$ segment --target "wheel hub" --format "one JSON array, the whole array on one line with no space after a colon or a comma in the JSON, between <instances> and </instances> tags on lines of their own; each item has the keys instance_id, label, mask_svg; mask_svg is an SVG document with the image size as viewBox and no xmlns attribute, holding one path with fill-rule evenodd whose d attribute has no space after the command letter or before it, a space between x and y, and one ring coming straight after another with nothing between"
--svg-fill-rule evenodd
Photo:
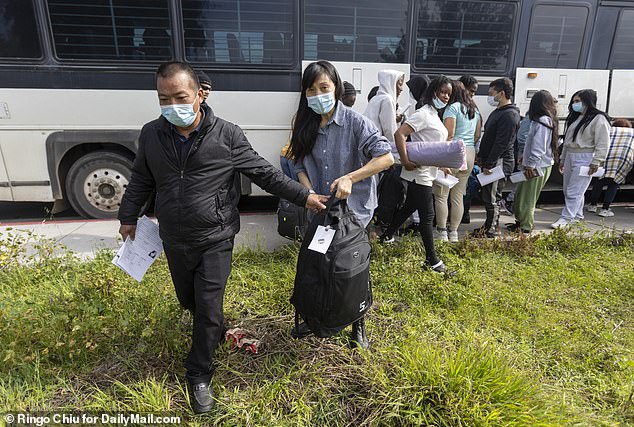
<instances>
[{"instance_id":1,"label":"wheel hub","mask_svg":"<svg viewBox=\"0 0 634 427\"><path fill-rule=\"evenodd\" d=\"M96 169L88 175L84 183L84 193L87 199L93 207L105 212L110 212L118 210L124 193L129 181L121 172L111 168Z\"/></svg>"}]
</instances>

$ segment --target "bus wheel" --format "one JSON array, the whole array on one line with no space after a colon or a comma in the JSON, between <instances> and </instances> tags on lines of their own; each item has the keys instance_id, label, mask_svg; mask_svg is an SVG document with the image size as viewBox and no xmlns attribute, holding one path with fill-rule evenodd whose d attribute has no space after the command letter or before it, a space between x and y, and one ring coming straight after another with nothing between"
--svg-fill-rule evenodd
<instances>
[{"instance_id":1,"label":"bus wheel","mask_svg":"<svg viewBox=\"0 0 634 427\"><path fill-rule=\"evenodd\" d=\"M122 155L110 152L98 151L86 155L77 160L69 169L65 184L66 196L70 204L77 213L88 218L116 218L123 196L131 177L132 160Z\"/></svg>"}]
</instances>

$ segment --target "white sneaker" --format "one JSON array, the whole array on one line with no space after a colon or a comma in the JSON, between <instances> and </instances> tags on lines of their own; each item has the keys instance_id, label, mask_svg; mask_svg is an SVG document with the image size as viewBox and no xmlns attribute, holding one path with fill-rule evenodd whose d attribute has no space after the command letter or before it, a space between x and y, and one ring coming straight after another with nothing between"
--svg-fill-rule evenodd
<instances>
[{"instance_id":1,"label":"white sneaker","mask_svg":"<svg viewBox=\"0 0 634 427\"><path fill-rule=\"evenodd\" d=\"M597 205L593 205L591 204L586 206L586 210L587 212L596 213L597 211Z\"/></svg>"},{"instance_id":2,"label":"white sneaker","mask_svg":"<svg viewBox=\"0 0 634 427\"><path fill-rule=\"evenodd\" d=\"M601 209L601 210L597 215L601 217L612 217L615 215L613 211L610 209Z\"/></svg>"},{"instance_id":3,"label":"white sneaker","mask_svg":"<svg viewBox=\"0 0 634 427\"><path fill-rule=\"evenodd\" d=\"M448 234L448 241L451 243L455 243L459 242L458 230L455 231L449 231Z\"/></svg>"},{"instance_id":4,"label":"white sneaker","mask_svg":"<svg viewBox=\"0 0 634 427\"><path fill-rule=\"evenodd\" d=\"M447 242L449 241L448 237L448 233L447 230L439 230L439 228L436 232L436 240Z\"/></svg>"},{"instance_id":5,"label":"white sneaker","mask_svg":"<svg viewBox=\"0 0 634 427\"><path fill-rule=\"evenodd\" d=\"M556 229L560 228L561 227L565 227L569 225L570 223L569 221L564 218L559 218L556 222L551 224L551 228Z\"/></svg>"}]
</instances>

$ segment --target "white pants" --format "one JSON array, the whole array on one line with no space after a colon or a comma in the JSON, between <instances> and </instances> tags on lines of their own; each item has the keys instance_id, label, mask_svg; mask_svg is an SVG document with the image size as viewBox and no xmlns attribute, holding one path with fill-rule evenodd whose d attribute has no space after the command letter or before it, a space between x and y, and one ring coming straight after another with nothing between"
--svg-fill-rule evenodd
<instances>
[{"instance_id":1,"label":"white pants","mask_svg":"<svg viewBox=\"0 0 634 427\"><path fill-rule=\"evenodd\" d=\"M593 158L593 153L567 153L564 163L563 185L563 189L565 200L565 206L562 211L561 218L570 221L575 219L579 220L583 219L584 195L589 186L592 179L590 176L579 176L580 167L585 166L589 166Z\"/></svg>"}]
</instances>

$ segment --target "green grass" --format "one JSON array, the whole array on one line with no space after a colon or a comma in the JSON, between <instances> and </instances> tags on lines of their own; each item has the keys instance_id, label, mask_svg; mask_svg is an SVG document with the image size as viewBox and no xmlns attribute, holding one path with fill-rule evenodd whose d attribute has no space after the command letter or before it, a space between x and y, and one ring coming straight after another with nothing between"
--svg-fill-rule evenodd
<instances>
[{"instance_id":1,"label":"green grass","mask_svg":"<svg viewBox=\"0 0 634 427\"><path fill-rule=\"evenodd\" d=\"M110 264L112 254L103 252L93 261L81 263L69 257L53 257L45 241L38 248L43 261L19 265L24 240L15 235L0 250L0 411L150 412L186 416L190 425L256 426L422 426L617 426L634 425L634 237L605 231L587 239L581 234L556 231L553 235L509 241L466 241L456 246L440 245L439 250L446 263L457 270L457 276L448 278L419 269L424 252L418 239L407 239L394 246L374 248L372 269L375 303L367 320L372 349L368 353L350 350L345 332L330 339L292 340L289 335L293 312L289 302L298 247L290 246L275 252L237 251L224 303L228 325L244 327L263 342L258 356L222 347L217 352L217 372L213 382L218 404L210 415L190 418L181 362L188 351L191 317L178 306L164 257L160 258L140 285Z\"/></svg>"}]
</instances>

